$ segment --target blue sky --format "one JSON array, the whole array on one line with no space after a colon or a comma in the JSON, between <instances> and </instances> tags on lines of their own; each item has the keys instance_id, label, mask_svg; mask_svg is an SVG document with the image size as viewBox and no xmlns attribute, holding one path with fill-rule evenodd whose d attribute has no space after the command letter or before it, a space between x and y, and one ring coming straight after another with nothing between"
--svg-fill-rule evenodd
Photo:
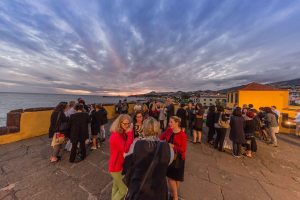
<instances>
[{"instance_id":1,"label":"blue sky","mask_svg":"<svg viewBox=\"0 0 300 200\"><path fill-rule=\"evenodd\" d=\"M188 91L204 89L220 89L256 81L263 83L300 78L300 1L282 0L160 0L88 0L1 0L0 8L0 91L23 92L100 94L108 95L142 93L152 91L174 91L181 90Z\"/></svg>"}]
</instances>

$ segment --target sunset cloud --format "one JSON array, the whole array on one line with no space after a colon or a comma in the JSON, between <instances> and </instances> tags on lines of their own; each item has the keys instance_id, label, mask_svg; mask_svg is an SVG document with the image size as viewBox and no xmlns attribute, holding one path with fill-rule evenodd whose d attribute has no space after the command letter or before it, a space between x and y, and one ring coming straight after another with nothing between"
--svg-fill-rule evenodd
<instances>
[{"instance_id":1,"label":"sunset cloud","mask_svg":"<svg viewBox=\"0 0 300 200\"><path fill-rule=\"evenodd\" d=\"M72 93L111 95L142 93L152 91L166 91L211 89L215 90L255 81L263 83L281 81L300 77L300 2L291 0L281 1L276 0L262 1L238 1L226 0L222 1L208 0L204 1L192 0L183 1L159 0L105 1L53 0L2 0L0 6L0 91L11 92Z\"/></svg>"}]
</instances>

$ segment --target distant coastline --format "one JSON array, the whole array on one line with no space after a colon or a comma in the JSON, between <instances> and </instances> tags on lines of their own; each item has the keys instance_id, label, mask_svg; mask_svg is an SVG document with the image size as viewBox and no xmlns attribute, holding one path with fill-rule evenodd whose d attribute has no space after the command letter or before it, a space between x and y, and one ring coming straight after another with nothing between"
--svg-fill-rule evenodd
<instances>
[{"instance_id":1,"label":"distant coastline","mask_svg":"<svg viewBox=\"0 0 300 200\"><path fill-rule=\"evenodd\" d=\"M0 91L0 95L1 93L12 94L22 94L37 95L63 95L76 96L80 97L81 96L90 96L105 97L115 97L122 98L131 97L129 96L114 95L112 96L108 95L104 95L90 94L70 94L54 93L38 93L22 92L4 92ZM134 96L133 94L132 96Z\"/></svg>"}]
</instances>

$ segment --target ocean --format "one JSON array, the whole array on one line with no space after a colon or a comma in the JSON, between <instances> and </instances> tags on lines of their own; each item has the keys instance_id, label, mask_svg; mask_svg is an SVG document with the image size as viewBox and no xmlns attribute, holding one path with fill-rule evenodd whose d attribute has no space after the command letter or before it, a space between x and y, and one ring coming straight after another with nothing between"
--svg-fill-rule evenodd
<instances>
[{"instance_id":1,"label":"ocean","mask_svg":"<svg viewBox=\"0 0 300 200\"><path fill-rule=\"evenodd\" d=\"M80 97L84 99L87 104L98 103L116 103L120 100L122 100L126 97L105 97L101 96L79 95L54 94L39 94L17 93L0 93L0 127L6 125L6 115L9 111L17 109L22 109L40 107L54 107L61 101L67 101L67 102L72 100L76 101ZM132 101L143 100L143 98L127 97L127 101Z\"/></svg>"}]
</instances>

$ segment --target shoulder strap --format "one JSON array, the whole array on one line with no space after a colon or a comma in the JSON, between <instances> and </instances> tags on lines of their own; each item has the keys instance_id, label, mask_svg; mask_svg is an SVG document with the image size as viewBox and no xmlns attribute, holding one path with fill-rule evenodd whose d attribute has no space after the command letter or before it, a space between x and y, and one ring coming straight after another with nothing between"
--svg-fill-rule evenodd
<instances>
[{"instance_id":1,"label":"shoulder strap","mask_svg":"<svg viewBox=\"0 0 300 200\"><path fill-rule=\"evenodd\" d=\"M169 139L168 142L169 143L173 144L174 143L174 139L175 133L173 131L172 134Z\"/></svg>"},{"instance_id":2,"label":"shoulder strap","mask_svg":"<svg viewBox=\"0 0 300 200\"><path fill-rule=\"evenodd\" d=\"M55 127L57 132L58 130L59 132L59 120L61 115L61 111L59 111L56 122Z\"/></svg>"},{"instance_id":3,"label":"shoulder strap","mask_svg":"<svg viewBox=\"0 0 300 200\"><path fill-rule=\"evenodd\" d=\"M224 112L220 112L219 119L219 121L224 121L222 119L223 113Z\"/></svg>"},{"instance_id":4,"label":"shoulder strap","mask_svg":"<svg viewBox=\"0 0 300 200\"><path fill-rule=\"evenodd\" d=\"M154 165L156 160L157 160L156 158L158 154L160 148L162 144L162 142L158 142L158 145L157 145L155 153L151 163L142 181L138 192L137 191L136 199L140 199L138 198L145 183L148 177L151 173L153 170Z\"/></svg>"}]
</instances>

